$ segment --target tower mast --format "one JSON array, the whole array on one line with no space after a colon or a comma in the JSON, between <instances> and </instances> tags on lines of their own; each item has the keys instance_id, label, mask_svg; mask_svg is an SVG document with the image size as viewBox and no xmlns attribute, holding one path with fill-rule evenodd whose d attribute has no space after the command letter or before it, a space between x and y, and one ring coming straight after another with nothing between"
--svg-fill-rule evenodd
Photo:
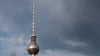
<instances>
[{"instance_id":1,"label":"tower mast","mask_svg":"<svg viewBox=\"0 0 100 56\"><path fill-rule=\"evenodd\" d=\"M31 56L36 56L34 55L38 54L39 50L39 47L36 42L35 29L34 19L35 17L35 12L34 8L35 10L34 5L34 0L33 2L33 23L32 30L31 43L29 45L27 50L28 52Z\"/></svg>"},{"instance_id":2,"label":"tower mast","mask_svg":"<svg viewBox=\"0 0 100 56\"><path fill-rule=\"evenodd\" d=\"M35 5L33 0L33 23L32 32L32 36L35 36L35 20L34 22L35 16Z\"/></svg>"}]
</instances>

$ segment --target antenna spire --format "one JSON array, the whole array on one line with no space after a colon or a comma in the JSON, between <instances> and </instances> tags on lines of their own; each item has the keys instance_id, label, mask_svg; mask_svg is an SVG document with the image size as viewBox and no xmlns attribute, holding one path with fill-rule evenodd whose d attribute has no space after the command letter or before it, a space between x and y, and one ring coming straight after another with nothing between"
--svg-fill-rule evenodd
<instances>
[{"instance_id":1,"label":"antenna spire","mask_svg":"<svg viewBox=\"0 0 100 56\"><path fill-rule=\"evenodd\" d=\"M33 0L33 23L32 32L32 36L35 36L35 23L34 25L35 19L34 21L35 17L35 6L34 8L35 5Z\"/></svg>"}]
</instances>

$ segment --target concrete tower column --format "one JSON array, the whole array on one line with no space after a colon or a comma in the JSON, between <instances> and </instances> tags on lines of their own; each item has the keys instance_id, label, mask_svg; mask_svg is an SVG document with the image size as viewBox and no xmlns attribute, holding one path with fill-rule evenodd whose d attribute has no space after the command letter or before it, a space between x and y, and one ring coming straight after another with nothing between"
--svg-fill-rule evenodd
<instances>
[{"instance_id":1,"label":"concrete tower column","mask_svg":"<svg viewBox=\"0 0 100 56\"><path fill-rule=\"evenodd\" d=\"M32 56L35 56L33 53Z\"/></svg>"}]
</instances>

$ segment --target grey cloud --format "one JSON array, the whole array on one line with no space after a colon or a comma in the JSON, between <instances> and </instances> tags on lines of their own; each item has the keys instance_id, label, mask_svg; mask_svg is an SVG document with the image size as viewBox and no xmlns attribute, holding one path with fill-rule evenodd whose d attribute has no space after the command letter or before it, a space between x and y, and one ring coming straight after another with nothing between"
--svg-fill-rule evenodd
<instances>
[{"instance_id":1,"label":"grey cloud","mask_svg":"<svg viewBox=\"0 0 100 56\"><path fill-rule=\"evenodd\" d=\"M91 55L95 56L97 55L99 56L99 50L100 52L99 46L100 48L99 42L100 38L99 40L99 31L100 33L99 29L100 25L99 27L99 20L100 22L99 17L100 19L99 14L100 14L99 7L99 0L94 0L96 1L92 0L93 1L87 0L63 0L60 2L62 3L56 3L59 1L53 1L49 2L43 0L46 3L47 2L47 4L45 8L44 6L38 7L39 6L41 5L39 3L37 7L36 9L38 10L36 10L37 14L40 14L35 16L37 17L36 21L39 23L36 23L37 27L37 34L40 40L39 39L40 45L42 48L53 49L64 49L68 50L67 49L71 50L75 52L81 52L87 54L91 56ZM65 40L71 40L80 41L85 43L88 45L85 47L75 47L67 45L67 47L63 41L60 41L60 37L61 38ZM62 10L58 13L55 11L50 10L54 8L57 8L58 10L60 9ZM59 8L59 4L62 6L60 7ZM47 9L49 6L49 10ZM49 5L52 4L54 5ZM42 10L39 10L40 9ZM42 45L43 44L45 45Z\"/></svg>"},{"instance_id":2,"label":"grey cloud","mask_svg":"<svg viewBox=\"0 0 100 56\"><path fill-rule=\"evenodd\" d=\"M32 19L31 20L32 16L32 1L31 0L27 1L29 0L8 0L10 1L6 0L1 1L3 0L1 0L0 3L0 11L2 12L0 12L2 16L3 16L5 17L0 19L4 21L1 21L2 25L4 26L5 24L5 28L7 28L11 29L10 32L11 30L14 34L14 32L18 32L17 35L18 33L21 34L22 32L25 33L29 34L29 32L27 30L29 26L31 30L31 27L32 23L31 25ZM25 26L28 25L28 27Z\"/></svg>"},{"instance_id":3,"label":"grey cloud","mask_svg":"<svg viewBox=\"0 0 100 56\"><path fill-rule=\"evenodd\" d=\"M88 56L80 53L75 52L77 53L71 52L66 51L68 50L53 50L55 51L51 50L45 50L45 51L40 53L38 56L67 56L65 55L70 56Z\"/></svg>"},{"instance_id":4,"label":"grey cloud","mask_svg":"<svg viewBox=\"0 0 100 56\"><path fill-rule=\"evenodd\" d=\"M88 0L89 1L85 2L86 3L82 5L78 4L75 11L77 11L75 13L70 10L69 9L70 13L71 11L74 16L74 19L78 19L80 21L76 22L76 26L74 27L73 31L69 31L71 32L67 35L70 35L71 36L70 39L73 39L81 41L88 43L88 47L86 49L88 50L85 50L87 54L88 53L91 54L92 52L94 56L95 55L99 54L100 49L99 46L100 48L99 42L100 40L99 35L100 31L99 30L100 26L98 25L100 25L99 20L100 22L99 17L100 19L99 15L100 13L99 8L100 10L99 6L99 3L97 2L100 2L99 0L92 1ZM67 8L66 5L68 5L66 2L68 1L63 1L65 2L65 6L67 10L68 8L69 10L68 6ZM80 0L80 3L82 3L84 2ZM67 33L67 29L65 32ZM71 9L73 8L70 8Z\"/></svg>"},{"instance_id":5,"label":"grey cloud","mask_svg":"<svg viewBox=\"0 0 100 56\"><path fill-rule=\"evenodd\" d=\"M27 43L30 43L26 40L29 40L29 38L26 38L30 36L30 32L27 31L31 31L32 23L31 25L32 20L32 1L30 0L8 0L10 1L6 0L0 0L0 40L1 38L0 43L0 50L1 48L0 53L0 55L3 56L12 56L12 55L16 56L14 55L19 56L25 56L27 54L28 56L27 51L27 49L26 49L28 45ZM24 38L22 40L19 38ZM29 22L30 20L31 22ZM29 26L26 26L27 25ZM23 34L23 37L22 36Z\"/></svg>"}]
</instances>

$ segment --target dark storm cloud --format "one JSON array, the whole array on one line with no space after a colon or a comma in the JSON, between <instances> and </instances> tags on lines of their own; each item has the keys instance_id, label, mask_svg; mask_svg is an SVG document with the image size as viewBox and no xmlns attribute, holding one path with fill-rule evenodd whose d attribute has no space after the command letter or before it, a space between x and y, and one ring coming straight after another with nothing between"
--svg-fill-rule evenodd
<instances>
[{"instance_id":1,"label":"dark storm cloud","mask_svg":"<svg viewBox=\"0 0 100 56\"><path fill-rule=\"evenodd\" d=\"M87 50L85 50L87 54L88 53L91 54L92 53L96 55L98 55L100 51L100 47L99 49L100 45L99 43L100 41L100 34L99 36L100 32L100 18L99 20L100 16L100 12L99 8L100 10L99 4L100 6L99 2L100 2L99 0L89 0L86 2L84 3L86 4L80 5L82 3L85 1L78 0L80 1L77 3L81 3L79 4L77 4L77 6L75 10L75 12L73 12L70 10L68 11L71 12L73 14L73 18L76 19L78 19L78 22L76 22L76 26L74 27L73 31L70 31L69 35L73 37L70 37L70 39L74 39L80 41L86 42L88 45L87 49L86 47ZM64 0L65 8L65 10L70 9L73 9L69 6L70 7L69 8L65 6L68 6L67 2L66 4L67 1ZM67 32L67 28L65 32L66 32L65 35ZM74 6L74 5L75 4L71 5Z\"/></svg>"},{"instance_id":2,"label":"dark storm cloud","mask_svg":"<svg viewBox=\"0 0 100 56\"><path fill-rule=\"evenodd\" d=\"M41 40L39 40L41 44L45 44L42 46L43 45L39 45L43 48L52 49L64 49L68 50L67 49L77 52L77 51L80 52L87 54L91 56L99 56L100 48L99 49L100 45L99 46L100 39L99 35L100 31L99 32L100 28L100 18L99 20L100 16L99 15L100 13L99 8L100 10L99 4L100 6L99 2L100 2L99 0L62 0L62 4L58 3L56 3L54 0L53 3L55 3L57 4L53 4L53 6L50 7L53 8L57 6L56 5L60 6L58 4L62 5L61 10L63 12L59 13L54 12L58 10L56 10L50 14L47 14L50 12L46 11L51 8L49 8L47 8L51 6L48 4L46 5L47 7L43 7L42 9L41 7L39 8L44 10L39 10L38 9L38 6L37 9L38 11L44 11L42 12L40 12L44 15L40 15L39 17L36 17L42 20L40 21L38 21L38 20L37 18L37 23L38 22L40 22L36 24L39 26L36 26L41 28L38 28L38 29L42 28L41 29L41 30L37 32L41 35L38 35ZM64 42L64 40L70 40L83 42L87 44L87 46L85 47L75 47L67 45L59 39L62 38ZM52 4L52 3L51 1L50 4ZM60 9L60 7L57 8ZM37 12L38 13L39 15L39 12ZM52 15L53 14L55 15Z\"/></svg>"},{"instance_id":3,"label":"dark storm cloud","mask_svg":"<svg viewBox=\"0 0 100 56\"><path fill-rule=\"evenodd\" d=\"M12 33L13 31L19 32L20 35L23 32L23 33L26 33L29 34L29 32L27 31L28 27L26 27L26 25L29 25L30 28L31 28L31 22L32 22L32 19L31 18L32 18L32 3L31 0L28 1L27 0L9 0L9 1L8 0L0 0L0 11L2 16L3 15L5 18L1 18L1 22L3 22L3 25L7 25L8 24L9 25L8 28L11 28L12 29ZM14 26L14 24L17 24ZM11 27L9 27L11 25ZM19 26L18 28L17 26ZM23 27L21 27L22 25ZM4 23L4 22L6 22ZM19 29L17 30L17 29ZM6 17L5 16L6 16ZM19 30L19 31L18 31Z\"/></svg>"},{"instance_id":4,"label":"dark storm cloud","mask_svg":"<svg viewBox=\"0 0 100 56\"><path fill-rule=\"evenodd\" d=\"M26 47L27 49L27 44L24 42L28 42L27 39L29 38L26 38L27 36L30 37L29 36L31 32L30 33L32 26L31 28L32 22L31 24L32 20L32 1L30 0L8 0L10 1L6 0L0 0L0 50L1 48L0 53L0 55L3 56L14 56L12 55L17 56L25 56L26 52L27 54ZM20 39L21 38L23 39Z\"/></svg>"}]
</instances>

